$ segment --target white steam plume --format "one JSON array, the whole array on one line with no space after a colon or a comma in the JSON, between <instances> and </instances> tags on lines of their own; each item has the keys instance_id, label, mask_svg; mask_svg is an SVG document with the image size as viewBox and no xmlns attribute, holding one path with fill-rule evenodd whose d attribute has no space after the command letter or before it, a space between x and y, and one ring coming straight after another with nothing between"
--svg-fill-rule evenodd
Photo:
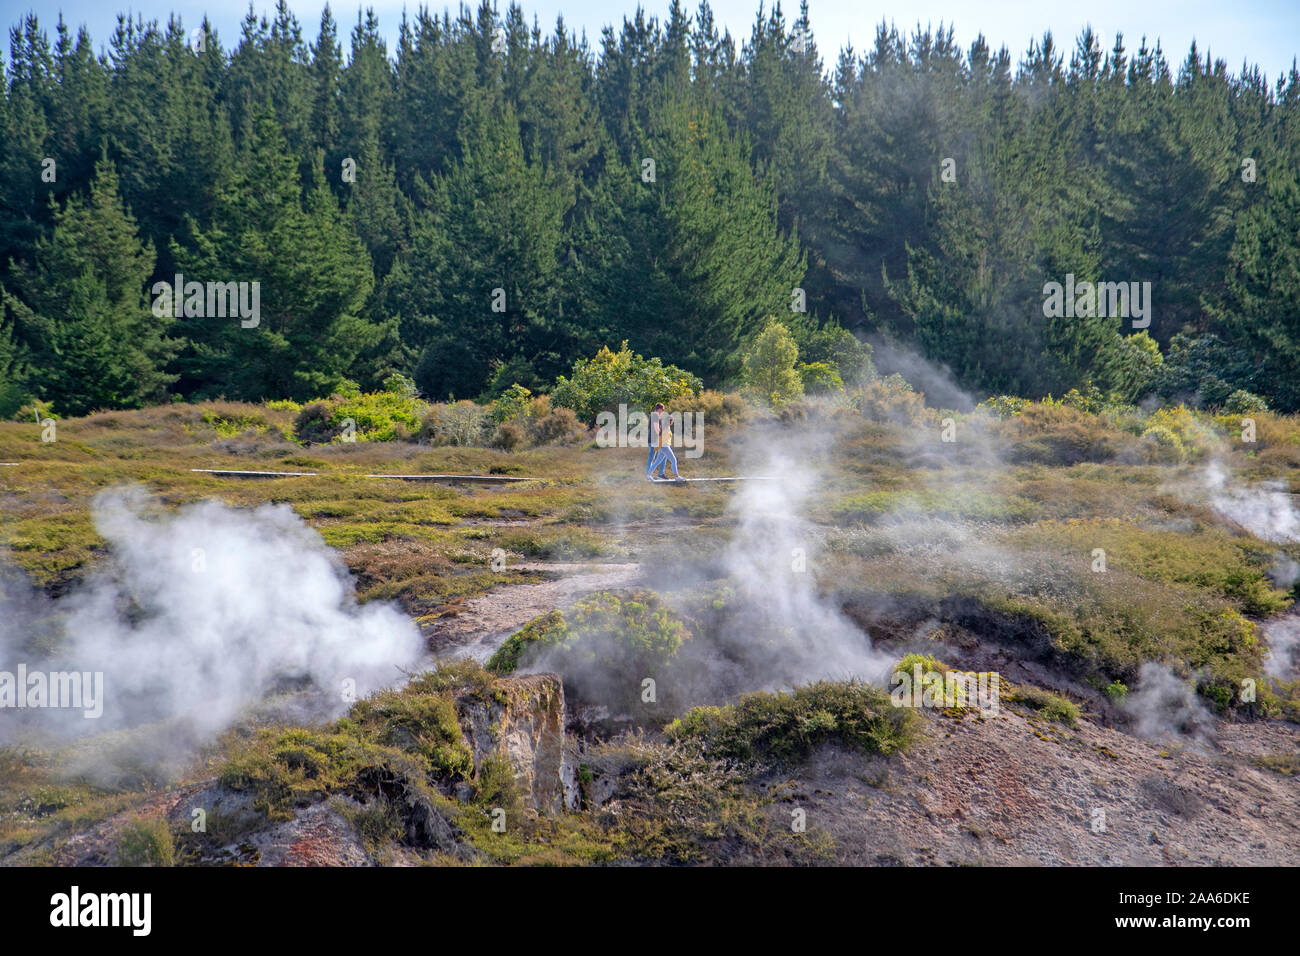
<instances>
[{"instance_id":1,"label":"white steam plume","mask_svg":"<svg viewBox=\"0 0 1300 956\"><path fill-rule=\"evenodd\" d=\"M21 710L30 729L62 736L101 732L179 718L201 739L229 726L244 709L282 688L317 687L324 717L344 711L349 689L358 696L401 679L400 668L416 663L423 649L417 627L395 607L378 604L358 605L348 571L318 535L286 505L265 505L253 510L234 509L213 501L186 506L173 513L158 513L139 489L101 493L91 508L96 526L109 545L111 558L67 597L0 619L0 669L13 672L19 662L30 670L104 672L103 717L87 720L79 710ZM35 642L33 628L60 635L51 650L49 637Z\"/></svg>"},{"instance_id":2,"label":"white steam plume","mask_svg":"<svg viewBox=\"0 0 1300 956\"><path fill-rule=\"evenodd\" d=\"M819 592L816 583L820 552L818 532L803 514L808 499L820 480L815 455L828 447L829 437L814 430L798 431L768 425L750 432L752 454L739 456L744 475L776 476L778 480L741 482L728 507L737 523L723 558L724 571L735 589L738 612L730 617L719 638L730 658L770 689L825 678L885 681L894 658L873 648L870 637L843 613L835 601ZM821 568L821 578L833 578Z\"/></svg>"},{"instance_id":3,"label":"white steam plume","mask_svg":"<svg viewBox=\"0 0 1300 956\"><path fill-rule=\"evenodd\" d=\"M1206 483L1210 493L1210 505L1222 515L1263 540L1282 543L1300 542L1300 514L1293 505L1293 499L1281 482L1267 482L1254 486L1246 486L1234 481L1229 484L1229 475L1218 461L1209 464L1206 473Z\"/></svg>"},{"instance_id":4,"label":"white steam plume","mask_svg":"<svg viewBox=\"0 0 1300 956\"><path fill-rule=\"evenodd\" d=\"M1128 696L1123 708L1135 718L1135 730L1138 736L1157 742L1189 741L1198 746L1207 746L1213 741L1215 723L1214 718L1196 696L1192 685L1176 676L1168 665L1147 661L1140 667L1138 688Z\"/></svg>"},{"instance_id":5,"label":"white steam plume","mask_svg":"<svg viewBox=\"0 0 1300 956\"><path fill-rule=\"evenodd\" d=\"M1264 627L1264 633L1267 639L1270 654L1264 659L1265 672L1274 679L1293 680L1300 676L1300 618L1289 616L1267 623Z\"/></svg>"}]
</instances>

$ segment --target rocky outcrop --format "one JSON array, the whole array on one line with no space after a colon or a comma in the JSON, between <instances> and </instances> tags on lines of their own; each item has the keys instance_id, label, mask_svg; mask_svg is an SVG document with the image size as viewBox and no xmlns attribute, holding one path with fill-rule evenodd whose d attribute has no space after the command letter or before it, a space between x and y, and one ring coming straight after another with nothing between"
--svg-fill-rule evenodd
<instances>
[{"instance_id":1,"label":"rocky outcrop","mask_svg":"<svg viewBox=\"0 0 1300 956\"><path fill-rule=\"evenodd\" d=\"M525 806L540 811L554 812L577 808L577 790L575 774L564 732L566 717L565 696L560 678L552 673L500 679L497 685L501 693L460 703L460 715L473 753L476 771L491 756L505 757L510 763Z\"/></svg>"},{"instance_id":2,"label":"rocky outcrop","mask_svg":"<svg viewBox=\"0 0 1300 956\"><path fill-rule=\"evenodd\" d=\"M360 841L354 827L341 810L344 806L355 810L361 806L348 798L336 798L295 811L293 818L251 835L247 843L256 853L256 865L266 867L292 866L327 867L374 865L373 860Z\"/></svg>"}]
</instances>

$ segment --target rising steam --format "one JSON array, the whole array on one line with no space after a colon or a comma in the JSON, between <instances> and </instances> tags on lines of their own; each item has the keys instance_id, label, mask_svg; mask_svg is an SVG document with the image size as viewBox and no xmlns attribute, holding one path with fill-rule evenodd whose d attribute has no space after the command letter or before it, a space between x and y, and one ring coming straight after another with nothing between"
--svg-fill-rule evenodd
<instances>
[{"instance_id":1,"label":"rising steam","mask_svg":"<svg viewBox=\"0 0 1300 956\"><path fill-rule=\"evenodd\" d=\"M1246 486L1230 480L1227 472L1217 461L1209 465L1206 474L1206 482L1212 507L1222 515L1263 540L1281 543L1300 542L1300 514L1293 505L1293 500L1283 484L1278 482L1266 482L1253 486Z\"/></svg>"},{"instance_id":2,"label":"rising steam","mask_svg":"<svg viewBox=\"0 0 1300 956\"><path fill-rule=\"evenodd\" d=\"M1124 709L1134 718L1136 734L1154 742L1190 741L1198 746L1209 746L1214 740L1215 719L1196 696L1193 686L1188 682L1179 678L1168 665L1152 662L1144 662L1139 672L1138 688L1126 699Z\"/></svg>"},{"instance_id":3,"label":"rising steam","mask_svg":"<svg viewBox=\"0 0 1300 956\"><path fill-rule=\"evenodd\" d=\"M139 490L104 492L93 502L93 519L109 546L110 559L71 594L53 602L10 585L0 601L10 612L0 622L0 668L12 672L20 662L31 670L104 672L103 717L87 720L80 711L46 709L9 712L0 739L18 732L20 723L28 731L62 738L176 721L198 740L229 726L247 707L278 691L311 688L314 708L326 717L343 711L352 692L358 697L401 678L399 668L416 662L422 647L417 627L394 607L377 604L358 605L348 571L317 534L284 504L242 510L209 501L162 513Z\"/></svg>"}]
</instances>

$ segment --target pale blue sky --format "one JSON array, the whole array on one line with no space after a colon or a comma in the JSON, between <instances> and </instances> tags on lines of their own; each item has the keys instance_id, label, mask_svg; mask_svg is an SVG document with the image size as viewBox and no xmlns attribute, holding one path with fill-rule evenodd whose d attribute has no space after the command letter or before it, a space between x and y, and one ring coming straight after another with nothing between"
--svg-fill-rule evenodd
<instances>
[{"instance_id":1,"label":"pale blue sky","mask_svg":"<svg viewBox=\"0 0 1300 956\"><path fill-rule=\"evenodd\" d=\"M1159 39L1172 66L1181 62L1194 38L1237 73L1244 59L1261 66L1272 81L1300 54L1300 0L1146 0L916 0L906 4L861 0L810 0L810 13L815 36L824 59L831 65L843 44L850 41L859 53L871 45L876 24L883 18L909 30L917 24L951 23L964 48L982 31L994 48L1005 44L1018 61L1032 39L1050 28L1067 51L1085 24L1091 23L1109 49L1116 32L1122 31L1131 51L1143 36ZM106 43L120 11L128 9L163 21L172 10L193 27L207 12L228 49L238 36L238 26L248 6L247 0L60 0L33 3L29 0L0 0L0 22L11 27L27 10L36 9L43 22L54 23L60 8L69 22L88 25L98 48ZM635 0L538 0L521 4L531 23L534 13L548 34L561 11L571 28L585 29L595 48L603 24L618 23L635 9ZM748 37L758 5L757 0L718 0L713 6L716 21L740 40ZM403 8L414 11L417 4L393 0L372 2L391 47ZM298 0L290 3L309 41L315 38L323 0ZM346 31L356 19L358 4L343 0L330 5ZM649 14L664 17L669 0L651 0L643 5ZM785 6L788 20L798 15L798 0ZM258 12L273 10L274 1L256 0ZM687 7L693 13L697 3L687 0ZM448 4L432 3L439 13Z\"/></svg>"}]
</instances>

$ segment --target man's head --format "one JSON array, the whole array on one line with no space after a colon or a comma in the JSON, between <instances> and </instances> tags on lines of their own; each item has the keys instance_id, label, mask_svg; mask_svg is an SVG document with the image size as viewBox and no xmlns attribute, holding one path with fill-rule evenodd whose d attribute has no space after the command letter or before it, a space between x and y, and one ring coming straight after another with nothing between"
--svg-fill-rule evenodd
<instances>
[{"instance_id":1,"label":"man's head","mask_svg":"<svg viewBox=\"0 0 1300 956\"><path fill-rule=\"evenodd\" d=\"M663 411L665 407L663 403L656 403L654 407L654 411L658 412Z\"/></svg>"}]
</instances>

